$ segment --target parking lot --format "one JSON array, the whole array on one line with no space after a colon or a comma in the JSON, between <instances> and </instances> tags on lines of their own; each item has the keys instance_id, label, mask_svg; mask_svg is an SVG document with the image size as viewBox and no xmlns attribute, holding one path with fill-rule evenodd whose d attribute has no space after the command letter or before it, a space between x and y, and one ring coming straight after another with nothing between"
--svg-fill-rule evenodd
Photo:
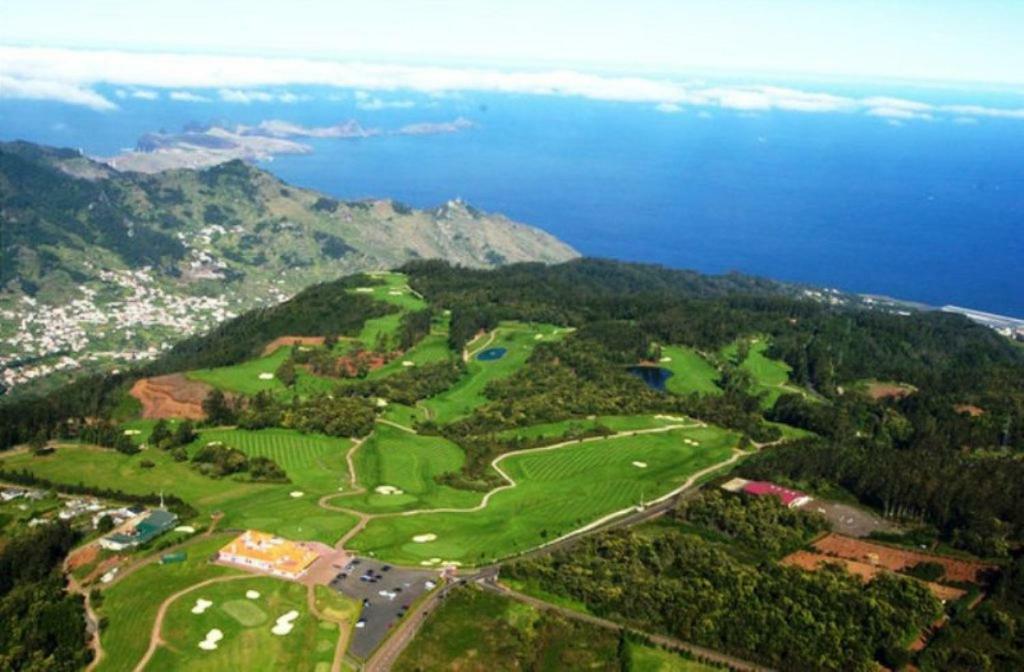
<instances>
[{"instance_id":1,"label":"parking lot","mask_svg":"<svg viewBox=\"0 0 1024 672\"><path fill-rule=\"evenodd\" d=\"M363 558L355 558L327 584L332 588L363 603L360 622L354 630L348 651L362 660L369 656L417 599L439 581L437 571L430 571L395 568L375 560Z\"/></svg>"}]
</instances>

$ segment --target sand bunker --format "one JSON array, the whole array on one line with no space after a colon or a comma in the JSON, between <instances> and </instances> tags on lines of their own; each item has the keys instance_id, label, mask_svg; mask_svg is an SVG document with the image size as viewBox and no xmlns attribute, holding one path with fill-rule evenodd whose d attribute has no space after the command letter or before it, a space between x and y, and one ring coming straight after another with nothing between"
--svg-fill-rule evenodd
<instances>
[{"instance_id":1,"label":"sand bunker","mask_svg":"<svg viewBox=\"0 0 1024 672\"><path fill-rule=\"evenodd\" d=\"M359 293L371 293L375 290L371 287L358 287L354 290Z\"/></svg>"},{"instance_id":2,"label":"sand bunker","mask_svg":"<svg viewBox=\"0 0 1024 672\"><path fill-rule=\"evenodd\" d=\"M402 490L394 486L386 485L380 485L375 488L375 492L379 494L386 495L397 495L404 494Z\"/></svg>"},{"instance_id":3,"label":"sand bunker","mask_svg":"<svg viewBox=\"0 0 1024 672\"><path fill-rule=\"evenodd\" d=\"M295 498L300 498L304 496L304 492L302 491L294 491L290 492L290 497Z\"/></svg>"},{"instance_id":4,"label":"sand bunker","mask_svg":"<svg viewBox=\"0 0 1024 672\"><path fill-rule=\"evenodd\" d=\"M174 527L174 531L184 533L191 534L195 532L195 528L191 526L179 526L175 528Z\"/></svg>"},{"instance_id":5,"label":"sand bunker","mask_svg":"<svg viewBox=\"0 0 1024 672\"><path fill-rule=\"evenodd\" d=\"M437 539L437 535L432 533L425 533L423 534L415 535L412 540L416 543L425 543L433 541Z\"/></svg>"},{"instance_id":6,"label":"sand bunker","mask_svg":"<svg viewBox=\"0 0 1024 672\"><path fill-rule=\"evenodd\" d=\"M415 362L414 362L410 360L405 360L402 362L402 366L407 367L415 366Z\"/></svg>"},{"instance_id":7,"label":"sand bunker","mask_svg":"<svg viewBox=\"0 0 1024 672\"><path fill-rule=\"evenodd\" d=\"M378 398L376 401L376 406L382 408L387 406L388 405L388 401L386 399L382 398Z\"/></svg>"},{"instance_id":8,"label":"sand bunker","mask_svg":"<svg viewBox=\"0 0 1024 672\"><path fill-rule=\"evenodd\" d=\"M633 460L632 465L638 468L645 468L648 466L646 462L638 461L634 461Z\"/></svg>"},{"instance_id":9,"label":"sand bunker","mask_svg":"<svg viewBox=\"0 0 1024 672\"><path fill-rule=\"evenodd\" d=\"M667 420L677 422L682 422L686 420L686 417L675 416L669 415L659 414L654 416L657 419Z\"/></svg>"},{"instance_id":10,"label":"sand bunker","mask_svg":"<svg viewBox=\"0 0 1024 672\"><path fill-rule=\"evenodd\" d=\"M206 650L216 650L218 642L222 640L224 635L221 630L215 628L208 632L204 640L199 643L199 648Z\"/></svg>"},{"instance_id":11,"label":"sand bunker","mask_svg":"<svg viewBox=\"0 0 1024 672\"><path fill-rule=\"evenodd\" d=\"M541 340L543 337L543 335L541 334L536 334L534 337L535 340Z\"/></svg>"},{"instance_id":12,"label":"sand bunker","mask_svg":"<svg viewBox=\"0 0 1024 672\"><path fill-rule=\"evenodd\" d=\"M659 361L663 363L667 363L672 361L672 358L667 356L662 356Z\"/></svg>"},{"instance_id":13,"label":"sand bunker","mask_svg":"<svg viewBox=\"0 0 1024 672\"><path fill-rule=\"evenodd\" d=\"M403 292L398 290L391 290L387 293L391 296L399 296L403 294Z\"/></svg>"},{"instance_id":14,"label":"sand bunker","mask_svg":"<svg viewBox=\"0 0 1024 672\"><path fill-rule=\"evenodd\" d=\"M261 380L270 380L274 379L274 374L269 372L259 373L258 378Z\"/></svg>"},{"instance_id":15,"label":"sand bunker","mask_svg":"<svg viewBox=\"0 0 1024 672\"><path fill-rule=\"evenodd\" d=\"M697 441L689 438L685 438L684 441L687 445L694 446L698 446L701 444Z\"/></svg>"},{"instance_id":16,"label":"sand bunker","mask_svg":"<svg viewBox=\"0 0 1024 672\"><path fill-rule=\"evenodd\" d=\"M141 430L133 429L127 429L122 433L126 436L136 436L140 434L141 434Z\"/></svg>"},{"instance_id":17,"label":"sand bunker","mask_svg":"<svg viewBox=\"0 0 1024 672\"><path fill-rule=\"evenodd\" d=\"M205 612L209 607L213 605L213 602L199 597L196 601L195 606L191 609L191 613L196 614L201 614Z\"/></svg>"},{"instance_id":18,"label":"sand bunker","mask_svg":"<svg viewBox=\"0 0 1024 672\"><path fill-rule=\"evenodd\" d=\"M252 600L258 599L260 597L260 593L255 590L247 590L245 594L246 598Z\"/></svg>"},{"instance_id":19,"label":"sand bunker","mask_svg":"<svg viewBox=\"0 0 1024 672\"><path fill-rule=\"evenodd\" d=\"M281 636L289 634L292 630L294 626L294 620L298 618L299 613L293 609L277 619L275 624L271 630L273 634Z\"/></svg>"}]
</instances>

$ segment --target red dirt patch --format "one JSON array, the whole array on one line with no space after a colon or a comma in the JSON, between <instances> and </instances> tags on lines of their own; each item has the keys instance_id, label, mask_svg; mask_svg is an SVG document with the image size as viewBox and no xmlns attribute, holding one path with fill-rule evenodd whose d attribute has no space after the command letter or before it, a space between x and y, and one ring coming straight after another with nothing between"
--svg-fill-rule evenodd
<instances>
[{"instance_id":1,"label":"red dirt patch","mask_svg":"<svg viewBox=\"0 0 1024 672\"><path fill-rule=\"evenodd\" d=\"M873 382L867 384L866 389L867 394L874 400L878 400L886 398L902 398L913 394L916 390L914 387L906 384L892 383Z\"/></svg>"},{"instance_id":2,"label":"red dirt patch","mask_svg":"<svg viewBox=\"0 0 1024 672\"><path fill-rule=\"evenodd\" d=\"M815 542L812 546L823 554L865 563L894 571L900 571L925 562L941 564L945 568L944 581L980 583L984 573L993 569L993 565L943 556L895 548L875 543L868 542L832 533Z\"/></svg>"},{"instance_id":3,"label":"red dirt patch","mask_svg":"<svg viewBox=\"0 0 1024 672\"><path fill-rule=\"evenodd\" d=\"M69 555L67 562L67 569L70 571L89 564L97 560L99 553L99 547L95 544L90 544L75 551Z\"/></svg>"},{"instance_id":4,"label":"red dirt patch","mask_svg":"<svg viewBox=\"0 0 1024 672\"><path fill-rule=\"evenodd\" d=\"M325 337L321 336L283 336L275 339L266 345L262 352L262 356L268 356L281 347L290 347L295 345L310 346L318 346L323 345L325 341Z\"/></svg>"},{"instance_id":5,"label":"red dirt patch","mask_svg":"<svg viewBox=\"0 0 1024 672\"><path fill-rule=\"evenodd\" d=\"M182 373L142 379L134 384L130 392L132 396L139 400L143 407L142 417L149 419L167 419L176 418L199 420L205 417L202 407L202 402L212 388L204 383L187 379Z\"/></svg>"},{"instance_id":6,"label":"red dirt patch","mask_svg":"<svg viewBox=\"0 0 1024 672\"><path fill-rule=\"evenodd\" d=\"M972 417L977 417L985 414L985 410L977 406L969 404L956 404L953 409L958 413L970 415Z\"/></svg>"},{"instance_id":7,"label":"red dirt patch","mask_svg":"<svg viewBox=\"0 0 1024 672\"><path fill-rule=\"evenodd\" d=\"M808 571L816 571L828 564L840 564L850 573L859 577L866 582L883 573L893 573L890 569L867 563L801 550L791 554L780 561L783 565L796 567ZM932 582L923 582L937 599L945 601L957 600L964 595L966 591Z\"/></svg>"}]
</instances>

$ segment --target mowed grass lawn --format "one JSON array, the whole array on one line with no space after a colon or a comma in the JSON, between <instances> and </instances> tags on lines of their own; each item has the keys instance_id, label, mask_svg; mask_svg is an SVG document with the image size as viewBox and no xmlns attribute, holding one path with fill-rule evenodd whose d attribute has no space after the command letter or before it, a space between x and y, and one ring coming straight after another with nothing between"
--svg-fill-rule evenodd
<instances>
[{"instance_id":1,"label":"mowed grass lawn","mask_svg":"<svg viewBox=\"0 0 1024 672\"><path fill-rule=\"evenodd\" d=\"M635 416L599 416L591 418L573 419L504 430L497 434L500 438L547 439L553 442L572 432L583 432L602 426L617 432L633 431L663 427L676 424L696 424L693 419L681 416L633 415Z\"/></svg>"},{"instance_id":2,"label":"mowed grass lawn","mask_svg":"<svg viewBox=\"0 0 1024 672\"><path fill-rule=\"evenodd\" d=\"M771 359L764 354L770 345L765 338L754 337L746 340L750 343L748 357L739 365L750 374L754 381L754 393L763 393L762 407L771 408L782 394L791 393L800 394L806 397L813 398L809 392L790 382L791 367L783 361ZM722 349L722 355L730 359L735 359L738 347L737 341Z\"/></svg>"},{"instance_id":3,"label":"mowed grass lawn","mask_svg":"<svg viewBox=\"0 0 1024 672\"><path fill-rule=\"evenodd\" d=\"M285 387L277 378L261 379L260 374L273 374L277 369L290 355L291 349L287 347L280 347L269 355L230 366L195 370L187 373L188 378L206 383L223 391L234 392L250 395L266 390L283 393L287 391Z\"/></svg>"},{"instance_id":4,"label":"mowed grass lawn","mask_svg":"<svg viewBox=\"0 0 1024 672\"><path fill-rule=\"evenodd\" d=\"M673 374L666 382L666 389L671 392L684 395L693 393L706 394L717 394L722 392L715 382L719 377L719 373L716 368L694 349L683 346L663 346L661 350L663 359L658 365L668 370ZM668 357L668 361L663 360Z\"/></svg>"},{"instance_id":5,"label":"mowed grass lawn","mask_svg":"<svg viewBox=\"0 0 1024 672\"><path fill-rule=\"evenodd\" d=\"M739 437L735 434L718 428L708 427L593 441L546 451L510 455L500 465L519 485L496 493L483 510L465 513L429 513L391 516L372 520L349 544L353 549L395 562L413 564L438 559L473 564L487 562L536 547L613 512L638 504L642 498L648 502L682 484L690 474L728 458ZM434 533L438 539L425 543L415 543L413 536ZM700 443L695 447L684 442L685 437ZM647 466L634 466L637 461Z\"/></svg>"},{"instance_id":6,"label":"mowed grass lawn","mask_svg":"<svg viewBox=\"0 0 1024 672\"><path fill-rule=\"evenodd\" d=\"M188 556L185 562L167 565L153 564L145 566L102 590L102 603L97 609L100 616L108 618L108 624L101 634L105 654L96 672L131 672L147 649L151 630L160 605L166 598L183 589L207 579L221 576L240 575L240 571L211 564L208 559L231 539L231 535L218 534L209 538L203 538L186 548Z\"/></svg>"},{"instance_id":7,"label":"mowed grass lawn","mask_svg":"<svg viewBox=\"0 0 1024 672\"><path fill-rule=\"evenodd\" d=\"M464 463L465 455L459 446L441 437L415 435L385 424L378 424L375 432L357 451L354 458L359 484L366 488L367 492L350 498L337 498L334 503L367 512L381 512L440 507L468 507L477 504L482 497L481 493L455 489L437 484L433 477L444 473L458 471ZM380 494L374 491L379 486L389 486L401 490L403 494Z\"/></svg>"},{"instance_id":8,"label":"mowed grass lawn","mask_svg":"<svg viewBox=\"0 0 1024 672\"><path fill-rule=\"evenodd\" d=\"M652 646L648 646L633 642L629 642L628 647L630 663L630 671L635 672L720 672L724 668L715 667L683 657L675 653Z\"/></svg>"},{"instance_id":9,"label":"mowed grass lawn","mask_svg":"<svg viewBox=\"0 0 1024 672\"><path fill-rule=\"evenodd\" d=\"M181 597L169 607L161 633L166 645L160 647L147 669L151 671L225 672L275 670L315 671L331 664L339 632L336 625L328 622L322 623L308 611L305 585L264 577L255 577L207 586ZM299 612L292 631L285 636L271 633L277 618L291 611ZM211 629L218 629L224 634L215 651L201 650L198 645ZM199 598L214 602L205 612L197 615L190 612ZM249 589L260 593L256 600L245 597Z\"/></svg>"},{"instance_id":10,"label":"mowed grass lawn","mask_svg":"<svg viewBox=\"0 0 1024 672\"><path fill-rule=\"evenodd\" d=\"M24 469L57 483L89 485L102 488L118 489L133 494L167 493L177 495L197 509L203 519L215 512L223 513L222 527L259 529L296 539L333 543L356 523L355 518L346 514L324 510L317 505L318 496L337 489L346 476L343 465L347 441L278 430L245 433L235 429L239 449L270 453L283 450L284 442L292 442L297 452L281 462L291 461L298 482L286 484L253 483L229 477L216 479L201 475L187 462L176 462L164 451L149 449L131 457L108 449L73 444L60 446L52 455L37 457L25 453L5 459L5 468ZM328 465L323 474L316 473L318 458ZM202 436L223 436L218 429L204 432ZM193 451L205 441L218 439L202 438L189 448ZM153 468L142 468L143 459L154 463ZM299 490L304 492L304 497L294 498L290 493Z\"/></svg>"},{"instance_id":11,"label":"mowed grass lawn","mask_svg":"<svg viewBox=\"0 0 1024 672\"><path fill-rule=\"evenodd\" d=\"M467 367L467 373L454 385L444 392L421 403L432 418L441 423L451 422L467 415L475 408L487 402L483 392L489 382L510 376L525 364L530 355L539 343L562 338L568 331L551 325L504 322L496 328L495 338L489 342L489 336L481 337L469 345L470 358ZM480 352L492 348L506 348L506 353L498 360L482 361L477 358Z\"/></svg>"}]
</instances>

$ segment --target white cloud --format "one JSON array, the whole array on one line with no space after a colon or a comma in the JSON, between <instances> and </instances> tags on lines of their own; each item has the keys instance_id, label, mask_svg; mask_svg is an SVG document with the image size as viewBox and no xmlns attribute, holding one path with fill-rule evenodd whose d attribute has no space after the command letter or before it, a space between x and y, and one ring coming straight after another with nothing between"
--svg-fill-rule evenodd
<instances>
[{"instance_id":1,"label":"white cloud","mask_svg":"<svg viewBox=\"0 0 1024 672\"><path fill-rule=\"evenodd\" d=\"M188 91L171 91L168 95L171 100L182 102L209 102L210 99L204 96Z\"/></svg>"},{"instance_id":2,"label":"white cloud","mask_svg":"<svg viewBox=\"0 0 1024 672\"><path fill-rule=\"evenodd\" d=\"M415 103L410 100L385 100L375 97L357 97L357 105L358 109L369 111L373 111L387 109L406 109L414 107Z\"/></svg>"},{"instance_id":3,"label":"white cloud","mask_svg":"<svg viewBox=\"0 0 1024 672\"><path fill-rule=\"evenodd\" d=\"M679 105L675 103L659 103L655 108L656 111L669 114L681 112L683 108Z\"/></svg>"},{"instance_id":4,"label":"white cloud","mask_svg":"<svg viewBox=\"0 0 1024 672\"><path fill-rule=\"evenodd\" d=\"M159 97L159 93L155 91L149 90L135 90L131 92L131 97L138 99L147 100L157 100Z\"/></svg>"},{"instance_id":5,"label":"white cloud","mask_svg":"<svg viewBox=\"0 0 1024 672\"><path fill-rule=\"evenodd\" d=\"M63 49L0 47L0 70L9 84L0 88L0 95L10 98L50 99L112 110L115 105L89 87L102 83L132 91L145 88L209 90L226 102L296 102L309 96L275 90L290 86L322 86L355 90L356 103L364 109L407 106L411 101L382 99L376 92L413 91L433 96L456 95L460 92L484 92L585 97L589 99L650 104L665 112L692 107L703 109L717 108L749 113L780 110L807 113L855 113L909 121L954 117L1024 119L1024 110L964 104L937 105L887 96L855 97L776 86L709 85L703 82L640 77L606 76L569 70L512 71L478 68L388 65L322 60L107 51L79 51Z\"/></svg>"},{"instance_id":6,"label":"white cloud","mask_svg":"<svg viewBox=\"0 0 1024 672\"><path fill-rule=\"evenodd\" d=\"M102 111L117 109L117 105L108 99L92 90L81 86L64 82L19 78L6 75L0 75L0 98L32 100L47 100L83 106Z\"/></svg>"}]
</instances>

